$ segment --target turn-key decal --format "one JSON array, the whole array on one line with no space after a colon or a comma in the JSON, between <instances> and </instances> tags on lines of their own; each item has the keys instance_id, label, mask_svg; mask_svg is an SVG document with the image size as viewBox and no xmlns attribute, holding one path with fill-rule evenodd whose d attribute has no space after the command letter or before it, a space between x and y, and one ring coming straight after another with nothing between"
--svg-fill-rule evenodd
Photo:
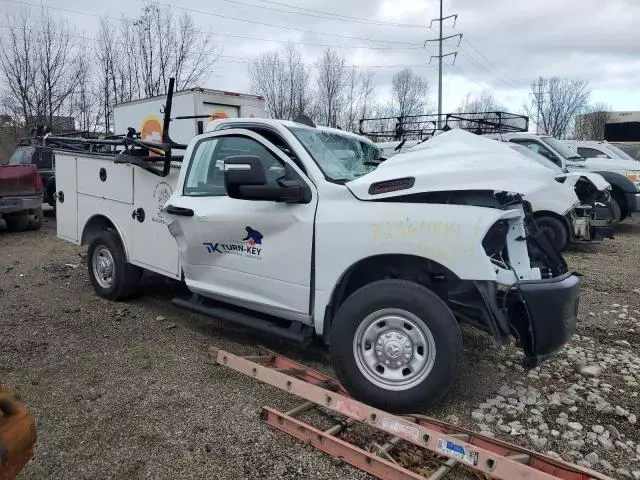
<instances>
[{"instance_id":1,"label":"turn-key decal","mask_svg":"<svg viewBox=\"0 0 640 480\"><path fill-rule=\"evenodd\" d=\"M258 231L249 226L245 228L245 234L241 241L235 242L202 242L209 254L223 254L241 256L252 259L261 260L263 235Z\"/></svg>"}]
</instances>

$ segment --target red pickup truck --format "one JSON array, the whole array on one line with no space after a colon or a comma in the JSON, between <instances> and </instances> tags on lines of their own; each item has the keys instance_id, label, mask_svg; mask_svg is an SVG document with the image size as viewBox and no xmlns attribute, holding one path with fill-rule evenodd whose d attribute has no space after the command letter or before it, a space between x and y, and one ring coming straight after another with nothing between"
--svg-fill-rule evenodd
<instances>
[{"instance_id":1,"label":"red pickup truck","mask_svg":"<svg viewBox=\"0 0 640 480\"><path fill-rule=\"evenodd\" d=\"M42 218L43 186L41 177L36 166L31 164L24 165L0 165L0 220L3 219L8 229L13 231L38 230L42 225Z\"/></svg>"}]
</instances>

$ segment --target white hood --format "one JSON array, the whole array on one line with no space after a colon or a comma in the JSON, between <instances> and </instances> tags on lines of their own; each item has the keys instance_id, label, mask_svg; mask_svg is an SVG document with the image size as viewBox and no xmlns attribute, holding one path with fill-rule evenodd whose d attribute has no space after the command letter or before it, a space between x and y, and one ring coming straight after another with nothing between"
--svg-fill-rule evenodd
<instances>
[{"instance_id":1,"label":"white hood","mask_svg":"<svg viewBox=\"0 0 640 480\"><path fill-rule=\"evenodd\" d=\"M640 171L640 162L631 160L596 158L588 158L583 161L575 162L575 165L585 165L588 169L593 170L618 171L624 175L624 172L629 171Z\"/></svg>"},{"instance_id":2,"label":"white hood","mask_svg":"<svg viewBox=\"0 0 640 480\"><path fill-rule=\"evenodd\" d=\"M555 182L553 171L535 164L510 148L491 139L483 138L472 133L457 129L434 137L414 147L410 151L396 155L385 161L374 171L346 184L356 197L363 200L391 197L415 193L458 190L479 190L504 191L526 195L545 189L551 182ZM373 184L408 177L416 178L413 187L393 192L370 195L369 188Z\"/></svg>"}]
</instances>

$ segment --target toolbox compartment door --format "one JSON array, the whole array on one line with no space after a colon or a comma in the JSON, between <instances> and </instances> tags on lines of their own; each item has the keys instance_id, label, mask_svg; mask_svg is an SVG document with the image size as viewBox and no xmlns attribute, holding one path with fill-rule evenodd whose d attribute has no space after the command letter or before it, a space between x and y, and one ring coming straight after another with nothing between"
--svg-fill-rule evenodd
<instances>
[{"instance_id":1,"label":"toolbox compartment door","mask_svg":"<svg viewBox=\"0 0 640 480\"><path fill-rule=\"evenodd\" d=\"M56 213L57 235L60 238L76 244L80 243L78 228L78 203L77 180L77 158L72 155L57 153L55 162L56 182Z\"/></svg>"}]
</instances>

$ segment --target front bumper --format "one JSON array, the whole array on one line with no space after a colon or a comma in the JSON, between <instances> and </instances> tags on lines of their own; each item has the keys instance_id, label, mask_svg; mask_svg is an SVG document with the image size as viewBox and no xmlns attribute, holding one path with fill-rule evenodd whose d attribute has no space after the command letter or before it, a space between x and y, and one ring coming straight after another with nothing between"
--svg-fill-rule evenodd
<instances>
[{"instance_id":1,"label":"front bumper","mask_svg":"<svg viewBox=\"0 0 640 480\"><path fill-rule=\"evenodd\" d=\"M576 330L576 326L580 286L580 278L573 274L567 273L559 277L532 281L522 281L511 289L507 295L508 303L507 314L509 323L513 329L521 346L525 353L525 366L534 367L555 354L569 340Z\"/></svg>"},{"instance_id":2,"label":"front bumper","mask_svg":"<svg viewBox=\"0 0 640 480\"><path fill-rule=\"evenodd\" d=\"M35 209L41 207L43 202L43 198L40 194L39 196L19 197L21 196L11 197L0 197L0 214L9 214L27 210Z\"/></svg>"},{"instance_id":3,"label":"front bumper","mask_svg":"<svg viewBox=\"0 0 640 480\"><path fill-rule=\"evenodd\" d=\"M640 212L640 193L625 193L625 196L630 213L631 212Z\"/></svg>"}]
</instances>

